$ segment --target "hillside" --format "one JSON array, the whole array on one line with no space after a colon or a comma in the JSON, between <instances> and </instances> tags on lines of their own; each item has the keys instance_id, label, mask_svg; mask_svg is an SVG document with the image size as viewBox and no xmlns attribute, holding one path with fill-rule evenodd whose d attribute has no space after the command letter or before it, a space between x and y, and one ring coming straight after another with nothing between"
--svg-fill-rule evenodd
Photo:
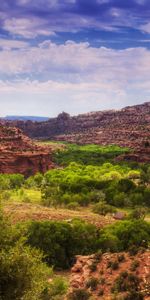
<instances>
[{"instance_id":1,"label":"hillside","mask_svg":"<svg viewBox=\"0 0 150 300\"><path fill-rule=\"evenodd\" d=\"M65 141L80 144L96 144L105 145L116 144L120 146L126 146L134 149L134 153L121 157L121 159L132 160L143 162L150 162L150 102L142 104L124 108L120 110L113 110L94 112L71 117L70 115L64 112L59 114L57 118L52 118L47 121L43 122L21 121L14 121L6 122L4 121L7 126L15 126L21 129L28 136L35 139Z\"/></svg>"},{"instance_id":2,"label":"hillside","mask_svg":"<svg viewBox=\"0 0 150 300\"><path fill-rule=\"evenodd\" d=\"M38 146L33 143L29 138L22 134L21 129L6 127L1 125L0 128L0 173L20 173L26 175L31 175L37 172L45 172L49 169L52 168L53 164L50 159L50 149Z\"/></svg>"},{"instance_id":3,"label":"hillside","mask_svg":"<svg viewBox=\"0 0 150 300\"><path fill-rule=\"evenodd\" d=\"M150 299L150 275L149 271L150 257L150 251L145 251L133 255L128 253L114 253L97 254L89 256L77 256L77 260L75 265L73 266L71 276L71 290L75 294L77 288L78 292L81 288L84 292L84 293L89 292L93 296L92 300L105 299L103 300L122 299L143 299L147 300ZM144 298L140 298L140 291L144 296ZM89 299L88 297L84 299Z\"/></svg>"},{"instance_id":4,"label":"hillside","mask_svg":"<svg viewBox=\"0 0 150 300\"><path fill-rule=\"evenodd\" d=\"M94 112L89 113L71 117L70 115L64 112L59 114L57 118L52 118L45 122L35 122L29 121L25 122L21 121L17 121L13 124L20 128L29 136L33 138L51 139L54 138L72 141L74 142L77 141L81 143L104 143L108 144L116 142L123 145L138 145L149 138L150 120L150 102L143 104L125 108L120 110L113 110Z\"/></svg>"}]
</instances>

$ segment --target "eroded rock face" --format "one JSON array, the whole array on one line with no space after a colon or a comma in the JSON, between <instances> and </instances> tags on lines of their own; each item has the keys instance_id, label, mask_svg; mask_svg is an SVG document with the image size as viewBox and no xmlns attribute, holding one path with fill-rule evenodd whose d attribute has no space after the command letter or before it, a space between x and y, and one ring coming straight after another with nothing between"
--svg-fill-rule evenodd
<instances>
[{"instance_id":1,"label":"eroded rock face","mask_svg":"<svg viewBox=\"0 0 150 300\"><path fill-rule=\"evenodd\" d=\"M70 292L75 289L79 289L80 288L88 290L92 295L94 300L101 299L113 299L113 295L112 290L116 281L116 279L124 273L124 281L126 281L125 272L128 274L131 274L139 278L139 289L143 294L145 300L150 299L150 268L150 251L146 251L143 253L141 252L136 255L132 256L127 253L106 253L101 256L100 259L95 260L95 255L85 256L77 256L76 264L73 267L71 271ZM92 280L93 282L93 278L97 280L97 284L95 288L89 287L88 282ZM111 264L114 262L119 262L118 263L118 267L111 267ZM91 267L94 261L96 261L96 267L93 271ZM124 294L129 291L119 292L117 293L118 297ZM119 257L124 259L122 261L118 261ZM100 290L103 293L100 298ZM120 298L114 298L117 299L122 299Z\"/></svg>"},{"instance_id":2,"label":"eroded rock face","mask_svg":"<svg viewBox=\"0 0 150 300\"><path fill-rule=\"evenodd\" d=\"M7 127L0 125L0 173L19 173L23 174L27 176L35 174L37 172L45 172L49 169L53 167L53 163L51 161L51 153L50 149L42 147L36 146L29 138L22 134L21 129Z\"/></svg>"},{"instance_id":3,"label":"eroded rock face","mask_svg":"<svg viewBox=\"0 0 150 300\"><path fill-rule=\"evenodd\" d=\"M126 159L133 160L150 162L150 102L144 104L125 108L117 111L113 110L108 111L87 113L72 117L65 113L59 114L57 118L52 118L45 122L33 122L29 121L25 122L20 121L11 123L7 122L7 125L15 126L22 129L25 134L33 138L44 139L49 139L61 141L66 141L81 144L89 144L93 143L102 145L115 144L132 148L136 150L133 157L130 156Z\"/></svg>"}]
</instances>

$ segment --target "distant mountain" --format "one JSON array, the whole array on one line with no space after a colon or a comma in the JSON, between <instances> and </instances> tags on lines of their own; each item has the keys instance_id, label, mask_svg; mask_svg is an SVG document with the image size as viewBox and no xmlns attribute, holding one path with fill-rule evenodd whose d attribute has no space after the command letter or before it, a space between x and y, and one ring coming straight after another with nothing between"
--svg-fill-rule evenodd
<instances>
[{"instance_id":1,"label":"distant mountain","mask_svg":"<svg viewBox=\"0 0 150 300\"><path fill-rule=\"evenodd\" d=\"M31 120L29 121L37 122L35 121L40 122L46 121L50 118L47 117L35 116L23 116L13 115L9 115L3 118L3 119L11 121L18 121L16 120L21 121L26 121Z\"/></svg>"}]
</instances>

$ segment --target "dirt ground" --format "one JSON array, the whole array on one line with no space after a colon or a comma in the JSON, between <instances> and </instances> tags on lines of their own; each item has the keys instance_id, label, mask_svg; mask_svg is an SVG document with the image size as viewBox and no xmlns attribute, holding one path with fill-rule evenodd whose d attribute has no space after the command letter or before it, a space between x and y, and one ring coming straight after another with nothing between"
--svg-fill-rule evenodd
<instances>
[{"instance_id":1,"label":"dirt ground","mask_svg":"<svg viewBox=\"0 0 150 300\"><path fill-rule=\"evenodd\" d=\"M95 225L98 227L103 227L107 225L111 224L116 221L110 216L100 216L93 213L83 208L83 210L81 211L76 211L65 209L46 208L46 207L37 204L13 202L14 203L9 203L5 204L4 209L5 214L10 217L13 223L16 223L21 221L34 220L57 220L55 221L62 220L67 220L68 222L75 218L79 218L90 223Z\"/></svg>"}]
</instances>

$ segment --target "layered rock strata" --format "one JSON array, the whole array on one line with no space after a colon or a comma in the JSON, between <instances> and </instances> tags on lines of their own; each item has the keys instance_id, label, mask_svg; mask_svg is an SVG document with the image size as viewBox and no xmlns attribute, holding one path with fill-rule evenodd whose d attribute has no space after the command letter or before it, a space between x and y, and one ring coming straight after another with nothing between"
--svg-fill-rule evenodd
<instances>
[{"instance_id":1,"label":"layered rock strata","mask_svg":"<svg viewBox=\"0 0 150 300\"><path fill-rule=\"evenodd\" d=\"M29 138L22 134L21 130L17 128L13 128L7 127L0 125L0 173L19 173L23 174L27 176L32 175L38 172L45 172L49 169L53 167L53 163L51 161L51 152L49 148L40 147L34 144Z\"/></svg>"}]
</instances>

